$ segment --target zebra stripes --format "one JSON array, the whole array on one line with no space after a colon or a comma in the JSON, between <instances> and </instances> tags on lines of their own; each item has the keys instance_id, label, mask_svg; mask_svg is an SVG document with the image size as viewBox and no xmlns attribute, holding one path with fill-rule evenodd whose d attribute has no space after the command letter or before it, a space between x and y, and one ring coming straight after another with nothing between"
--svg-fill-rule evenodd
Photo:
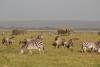
<instances>
[{"instance_id":1,"label":"zebra stripes","mask_svg":"<svg viewBox=\"0 0 100 67\"><path fill-rule=\"evenodd\" d=\"M87 42L83 42L82 41L81 46L82 53L87 51L88 48L89 50L89 43Z\"/></svg>"},{"instance_id":2,"label":"zebra stripes","mask_svg":"<svg viewBox=\"0 0 100 67\"><path fill-rule=\"evenodd\" d=\"M75 38L74 38L67 40L64 39L58 36L57 37L56 35L55 40L53 44L53 46L56 46L54 47L59 48L61 46L67 47L68 48L72 48L74 44L73 41L75 40L79 40Z\"/></svg>"},{"instance_id":3,"label":"zebra stripes","mask_svg":"<svg viewBox=\"0 0 100 67\"><path fill-rule=\"evenodd\" d=\"M12 36L11 38L5 38L5 36L2 40L2 44L6 45L7 46L13 43L13 42L12 38L13 40Z\"/></svg>"},{"instance_id":4,"label":"zebra stripes","mask_svg":"<svg viewBox=\"0 0 100 67\"><path fill-rule=\"evenodd\" d=\"M32 55L32 50L35 49L36 49L41 53L39 54L44 53L44 44L41 38L39 37L40 38L33 39L30 41L26 41L21 47L21 51L22 55L25 51L25 50L29 50L29 51Z\"/></svg>"},{"instance_id":5,"label":"zebra stripes","mask_svg":"<svg viewBox=\"0 0 100 67\"><path fill-rule=\"evenodd\" d=\"M93 42L82 42L81 44L81 48L82 52L86 52L88 50L95 52L95 51L99 53L100 53L100 44Z\"/></svg>"}]
</instances>

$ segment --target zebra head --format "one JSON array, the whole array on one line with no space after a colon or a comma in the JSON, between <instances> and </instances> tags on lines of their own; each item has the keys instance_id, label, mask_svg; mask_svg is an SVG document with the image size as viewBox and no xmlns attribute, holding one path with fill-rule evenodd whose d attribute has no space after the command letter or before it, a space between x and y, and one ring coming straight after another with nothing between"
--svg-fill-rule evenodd
<instances>
[{"instance_id":1,"label":"zebra head","mask_svg":"<svg viewBox=\"0 0 100 67\"><path fill-rule=\"evenodd\" d=\"M43 40L43 35L41 34L37 36L36 39Z\"/></svg>"},{"instance_id":2,"label":"zebra head","mask_svg":"<svg viewBox=\"0 0 100 67\"><path fill-rule=\"evenodd\" d=\"M56 36L55 39L55 41L59 39L58 38L61 36Z\"/></svg>"}]
</instances>

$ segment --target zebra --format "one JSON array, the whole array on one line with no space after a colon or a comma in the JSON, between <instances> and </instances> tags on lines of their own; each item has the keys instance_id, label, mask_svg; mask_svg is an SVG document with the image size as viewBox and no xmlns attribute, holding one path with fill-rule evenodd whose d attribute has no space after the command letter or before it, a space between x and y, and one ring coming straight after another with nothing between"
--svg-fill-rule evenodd
<instances>
[{"instance_id":1,"label":"zebra","mask_svg":"<svg viewBox=\"0 0 100 67\"><path fill-rule=\"evenodd\" d=\"M15 37L5 38L5 36L2 40L2 44L3 44L7 46L13 43L13 40L11 40Z\"/></svg>"},{"instance_id":2,"label":"zebra","mask_svg":"<svg viewBox=\"0 0 100 67\"><path fill-rule=\"evenodd\" d=\"M72 41L76 41L80 39L78 38L73 38L69 39L69 40L64 42L64 47L71 48L74 46L74 42Z\"/></svg>"},{"instance_id":3,"label":"zebra","mask_svg":"<svg viewBox=\"0 0 100 67\"><path fill-rule=\"evenodd\" d=\"M88 50L95 52L100 54L100 41L96 41L98 42L82 42L81 45L82 52L86 52Z\"/></svg>"},{"instance_id":4,"label":"zebra","mask_svg":"<svg viewBox=\"0 0 100 67\"><path fill-rule=\"evenodd\" d=\"M88 51L89 50L94 52L96 49L95 42L87 42L83 41L82 43L81 41L81 49L82 53Z\"/></svg>"},{"instance_id":5,"label":"zebra","mask_svg":"<svg viewBox=\"0 0 100 67\"><path fill-rule=\"evenodd\" d=\"M64 42L64 47L71 48L73 47L73 39L69 39L69 40Z\"/></svg>"},{"instance_id":6,"label":"zebra","mask_svg":"<svg viewBox=\"0 0 100 67\"><path fill-rule=\"evenodd\" d=\"M56 46L54 47L59 48L59 46L63 46L65 49L65 47L70 48L72 48L74 43L73 44L73 40L78 40L78 38L74 38L70 39L67 41L59 36L56 36L55 39L54 43L53 41L53 46Z\"/></svg>"},{"instance_id":7,"label":"zebra","mask_svg":"<svg viewBox=\"0 0 100 67\"><path fill-rule=\"evenodd\" d=\"M60 36L56 36L55 39L55 40L52 45L56 47L57 48L58 48L63 45L63 40Z\"/></svg>"},{"instance_id":8,"label":"zebra","mask_svg":"<svg viewBox=\"0 0 100 67\"><path fill-rule=\"evenodd\" d=\"M43 53L44 55L44 44L41 37L43 36L41 35L42 36L38 35L37 38L35 38L30 41L25 40L23 41L22 42L23 45L21 47L21 51L20 51L22 55L25 51L26 50L28 50L32 55L32 50L34 49L39 50L40 54Z\"/></svg>"},{"instance_id":9,"label":"zebra","mask_svg":"<svg viewBox=\"0 0 100 67\"><path fill-rule=\"evenodd\" d=\"M94 50L98 53L100 53L100 40L95 43L96 45L96 50Z\"/></svg>"},{"instance_id":10,"label":"zebra","mask_svg":"<svg viewBox=\"0 0 100 67\"><path fill-rule=\"evenodd\" d=\"M71 48L74 46L74 42L72 42L80 39L78 38L72 38L66 41L64 41L64 47Z\"/></svg>"}]
</instances>

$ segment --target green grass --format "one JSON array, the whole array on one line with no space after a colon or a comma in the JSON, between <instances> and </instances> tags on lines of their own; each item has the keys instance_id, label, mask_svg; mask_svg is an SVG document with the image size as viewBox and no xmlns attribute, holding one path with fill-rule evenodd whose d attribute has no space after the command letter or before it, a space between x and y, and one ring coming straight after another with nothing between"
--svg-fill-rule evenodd
<instances>
[{"instance_id":1,"label":"green grass","mask_svg":"<svg viewBox=\"0 0 100 67\"><path fill-rule=\"evenodd\" d=\"M4 46L1 43L0 46L0 67L100 67L100 55L98 54L89 53L85 53L83 54L79 52L80 48L80 47L79 43L84 40L91 41L96 42L94 41L100 40L100 36L99 36L95 33L76 33L70 36L62 36L62 38L65 38L67 40L71 38L75 38L75 37L79 38L79 40L74 42L74 47L73 51L70 50L66 48L61 47L58 49L56 49L56 48L52 46L52 43L54 39L54 36L50 36L45 32L43 33L44 35L45 50L45 54L41 54L41 56L37 50L35 50L33 51L33 55L30 55L29 53L22 55L18 52L20 52L20 48L19 41L25 38L30 38L28 37L34 36L38 34L38 32L28 32L27 34L23 35L21 35L15 36L14 41L15 41L14 44L8 47ZM2 36L0 36L0 43L3 37L8 37L12 34L10 32L6 32L6 35Z\"/></svg>"}]
</instances>

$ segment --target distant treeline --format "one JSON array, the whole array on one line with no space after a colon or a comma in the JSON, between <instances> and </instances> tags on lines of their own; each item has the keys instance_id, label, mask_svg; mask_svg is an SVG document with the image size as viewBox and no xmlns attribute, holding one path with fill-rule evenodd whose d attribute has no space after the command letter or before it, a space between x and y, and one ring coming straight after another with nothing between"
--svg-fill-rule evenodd
<instances>
[{"instance_id":1,"label":"distant treeline","mask_svg":"<svg viewBox=\"0 0 100 67\"><path fill-rule=\"evenodd\" d=\"M59 28L47 27L42 27L34 28L30 28L18 27L12 27L6 28L4 27L0 27L0 30L6 30L4 31L8 30L19 29L32 30L57 30ZM100 31L100 29L98 28L73 28L74 31Z\"/></svg>"},{"instance_id":2,"label":"distant treeline","mask_svg":"<svg viewBox=\"0 0 100 67\"><path fill-rule=\"evenodd\" d=\"M75 28L74 30L86 31L100 31L100 29L96 28Z\"/></svg>"}]
</instances>

